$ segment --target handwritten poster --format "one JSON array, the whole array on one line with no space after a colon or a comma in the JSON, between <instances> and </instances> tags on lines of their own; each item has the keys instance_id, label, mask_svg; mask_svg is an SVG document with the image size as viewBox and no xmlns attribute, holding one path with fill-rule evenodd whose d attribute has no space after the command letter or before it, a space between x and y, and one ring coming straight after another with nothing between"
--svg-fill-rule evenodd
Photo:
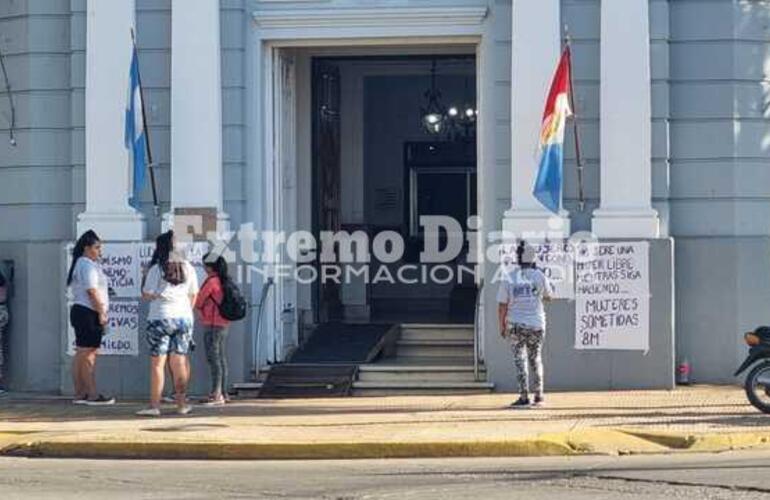
<instances>
[{"instance_id":1,"label":"handwritten poster","mask_svg":"<svg viewBox=\"0 0 770 500\"><path fill-rule=\"evenodd\" d=\"M208 242L194 242L190 243L179 243L180 251L195 269L198 279L200 285L205 278L206 274L203 265L203 256L209 251L210 245ZM141 283L141 278L147 270L155 248L155 244L151 242L136 243L139 279Z\"/></svg>"},{"instance_id":2,"label":"handwritten poster","mask_svg":"<svg viewBox=\"0 0 770 500\"><path fill-rule=\"evenodd\" d=\"M103 243L101 267L107 278L111 296L131 298L140 296L140 278L137 249L136 245L132 243Z\"/></svg>"},{"instance_id":3,"label":"handwritten poster","mask_svg":"<svg viewBox=\"0 0 770 500\"><path fill-rule=\"evenodd\" d=\"M548 243L532 244L537 256L536 262L537 268L541 269L554 287L554 299L571 299L575 298L574 285L574 253L571 246L567 244ZM501 245L500 249L502 266L507 270L516 265L516 245Z\"/></svg>"},{"instance_id":4,"label":"handwritten poster","mask_svg":"<svg viewBox=\"0 0 770 500\"><path fill-rule=\"evenodd\" d=\"M108 319L105 336L103 338L100 350L101 355L122 355L137 356L139 352L139 301L111 301L109 306ZM75 332L69 324L68 329L68 344L67 354L71 356L75 354Z\"/></svg>"},{"instance_id":5,"label":"handwritten poster","mask_svg":"<svg viewBox=\"0 0 770 500\"><path fill-rule=\"evenodd\" d=\"M575 267L576 307L576 327L575 348L582 350L599 349L648 351L649 347L649 244L645 242L611 243L598 243L582 247L576 256Z\"/></svg>"}]
</instances>

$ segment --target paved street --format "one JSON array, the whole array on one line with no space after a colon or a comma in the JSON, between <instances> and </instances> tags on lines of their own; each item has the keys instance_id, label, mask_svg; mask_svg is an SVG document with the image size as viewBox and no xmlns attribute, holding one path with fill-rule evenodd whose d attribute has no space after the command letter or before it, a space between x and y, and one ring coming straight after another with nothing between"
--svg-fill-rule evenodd
<instances>
[{"instance_id":1,"label":"paved street","mask_svg":"<svg viewBox=\"0 0 770 500\"><path fill-rule=\"evenodd\" d=\"M0 499L118 499L157 498L180 499L231 498L330 499L340 500L375 499L466 499L472 497L488 500L518 498L537 500L559 498L584 499L671 499L678 498L739 499L770 498L770 453L743 453L711 455L497 459L364 460L358 461L163 461L65 460L0 458Z\"/></svg>"}]
</instances>

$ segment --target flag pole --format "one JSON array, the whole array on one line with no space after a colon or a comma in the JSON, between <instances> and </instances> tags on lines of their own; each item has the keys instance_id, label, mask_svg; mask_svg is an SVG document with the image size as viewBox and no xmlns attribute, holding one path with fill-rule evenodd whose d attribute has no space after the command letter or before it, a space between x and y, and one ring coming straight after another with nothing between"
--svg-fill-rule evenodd
<instances>
[{"instance_id":1,"label":"flag pole","mask_svg":"<svg viewBox=\"0 0 770 500\"><path fill-rule=\"evenodd\" d=\"M141 109L143 125L145 136L146 149L153 201L153 210L155 217L159 216L159 204L158 200L154 167L150 144L150 136L147 124L143 87L141 81L141 75L139 71L137 71L138 82L141 95ZM131 27L130 32L134 51L138 54L135 38L134 30Z\"/></svg>"},{"instance_id":2,"label":"flag pole","mask_svg":"<svg viewBox=\"0 0 770 500\"><path fill-rule=\"evenodd\" d=\"M578 185L578 203L579 211L583 212L585 208L585 202L583 177L584 171L581 152L580 148L579 131L577 120L578 114L575 106L574 95L574 86L572 66L571 45L571 39L568 26L565 23L565 38L566 50L568 51L570 59L570 93L569 91L570 106L572 109L572 116L574 143L577 169Z\"/></svg>"}]
</instances>

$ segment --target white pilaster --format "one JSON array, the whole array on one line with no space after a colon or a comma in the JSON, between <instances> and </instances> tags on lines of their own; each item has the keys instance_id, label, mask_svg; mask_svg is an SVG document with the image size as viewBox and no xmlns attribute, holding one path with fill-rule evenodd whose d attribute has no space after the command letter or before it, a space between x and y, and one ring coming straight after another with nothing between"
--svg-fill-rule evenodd
<instances>
[{"instance_id":1,"label":"white pilaster","mask_svg":"<svg viewBox=\"0 0 770 500\"><path fill-rule=\"evenodd\" d=\"M659 236L659 218L651 203L651 86L648 0L601 1L601 71L600 95L601 101L600 148L601 162L600 173L601 195L600 208L594 211L592 227L596 236L608 238L655 238Z\"/></svg>"},{"instance_id":2,"label":"white pilaster","mask_svg":"<svg viewBox=\"0 0 770 500\"><path fill-rule=\"evenodd\" d=\"M228 219L223 209L222 117L220 30L220 0L172 0L172 14L171 109L171 209L182 208L201 207L216 208L220 220Z\"/></svg>"},{"instance_id":3,"label":"white pilaster","mask_svg":"<svg viewBox=\"0 0 770 500\"><path fill-rule=\"evenodd\" d=\"M511 209L505 212L503 223L504 230L529 239L540 239L547 233L550 238L569 234L570 226L567 212L563 211L557 216L545 209L532 193L538 166L537 151L545 100L557 65L561 49L560 0L515 0L513 4L512 32L511 127L511 156L512 164Z\"/></svg>"},{"instance_id":4,"label":"white pilaster","mask_svg":"<svg viewBox=\"0 0 770 500\"><path fill-rule=\"evenodd\" d=\"M86 82L85 105L85 135L86 211L78 215L77 226L78 235L92 228L104 240L119 241L142 240L145 232L145 223L142 215L127 204L131 189L130 180L129 156L124 144L124 125L132 42L130 31L135 25L135 0L124 0L116 2L106 2L99 0L87 0Z\"/></svg>"}]
</instances>

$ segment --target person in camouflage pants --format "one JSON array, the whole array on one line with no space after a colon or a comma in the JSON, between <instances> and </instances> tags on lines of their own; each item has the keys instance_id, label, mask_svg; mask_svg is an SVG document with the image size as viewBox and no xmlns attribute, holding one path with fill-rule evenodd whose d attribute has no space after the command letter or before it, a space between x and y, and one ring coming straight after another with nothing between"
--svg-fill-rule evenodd
<instances>
[{"instance_id":1,"label":"person in camouflage pants","mask_svg":"<svg viewBox=\"0 0 770 500\"><path fill-rule=\"evenodd\" d=\"M542 271L535 264L536 254L533 248L524 242L520 242L516 251L518 265L505 273L497 294L499 324L501 337L509 337L513 351L520 396L511 406L515 408L525 408L542 405L544 401L542 350L546 327L546 318L544 302L550 300L554 293L551 283ZM530 401L529 374L529 365L532 369L534 391L534 399Z\"/></svg>"},{"instance_id":2,"label":"person in camouflage pants","mask_svg":"<svg viewBox=\"0 0 770 500\"><path fill-rule=\"evenodd\" d=\"M513 324L509 329L509 337L513 353L519 389L523 398L528 399L530 386L528 364L532 371L532 386L536 401L542 401L544 390L542 352L544 337L544 330L520 324Z\"/></svg>"}]
</instances>

